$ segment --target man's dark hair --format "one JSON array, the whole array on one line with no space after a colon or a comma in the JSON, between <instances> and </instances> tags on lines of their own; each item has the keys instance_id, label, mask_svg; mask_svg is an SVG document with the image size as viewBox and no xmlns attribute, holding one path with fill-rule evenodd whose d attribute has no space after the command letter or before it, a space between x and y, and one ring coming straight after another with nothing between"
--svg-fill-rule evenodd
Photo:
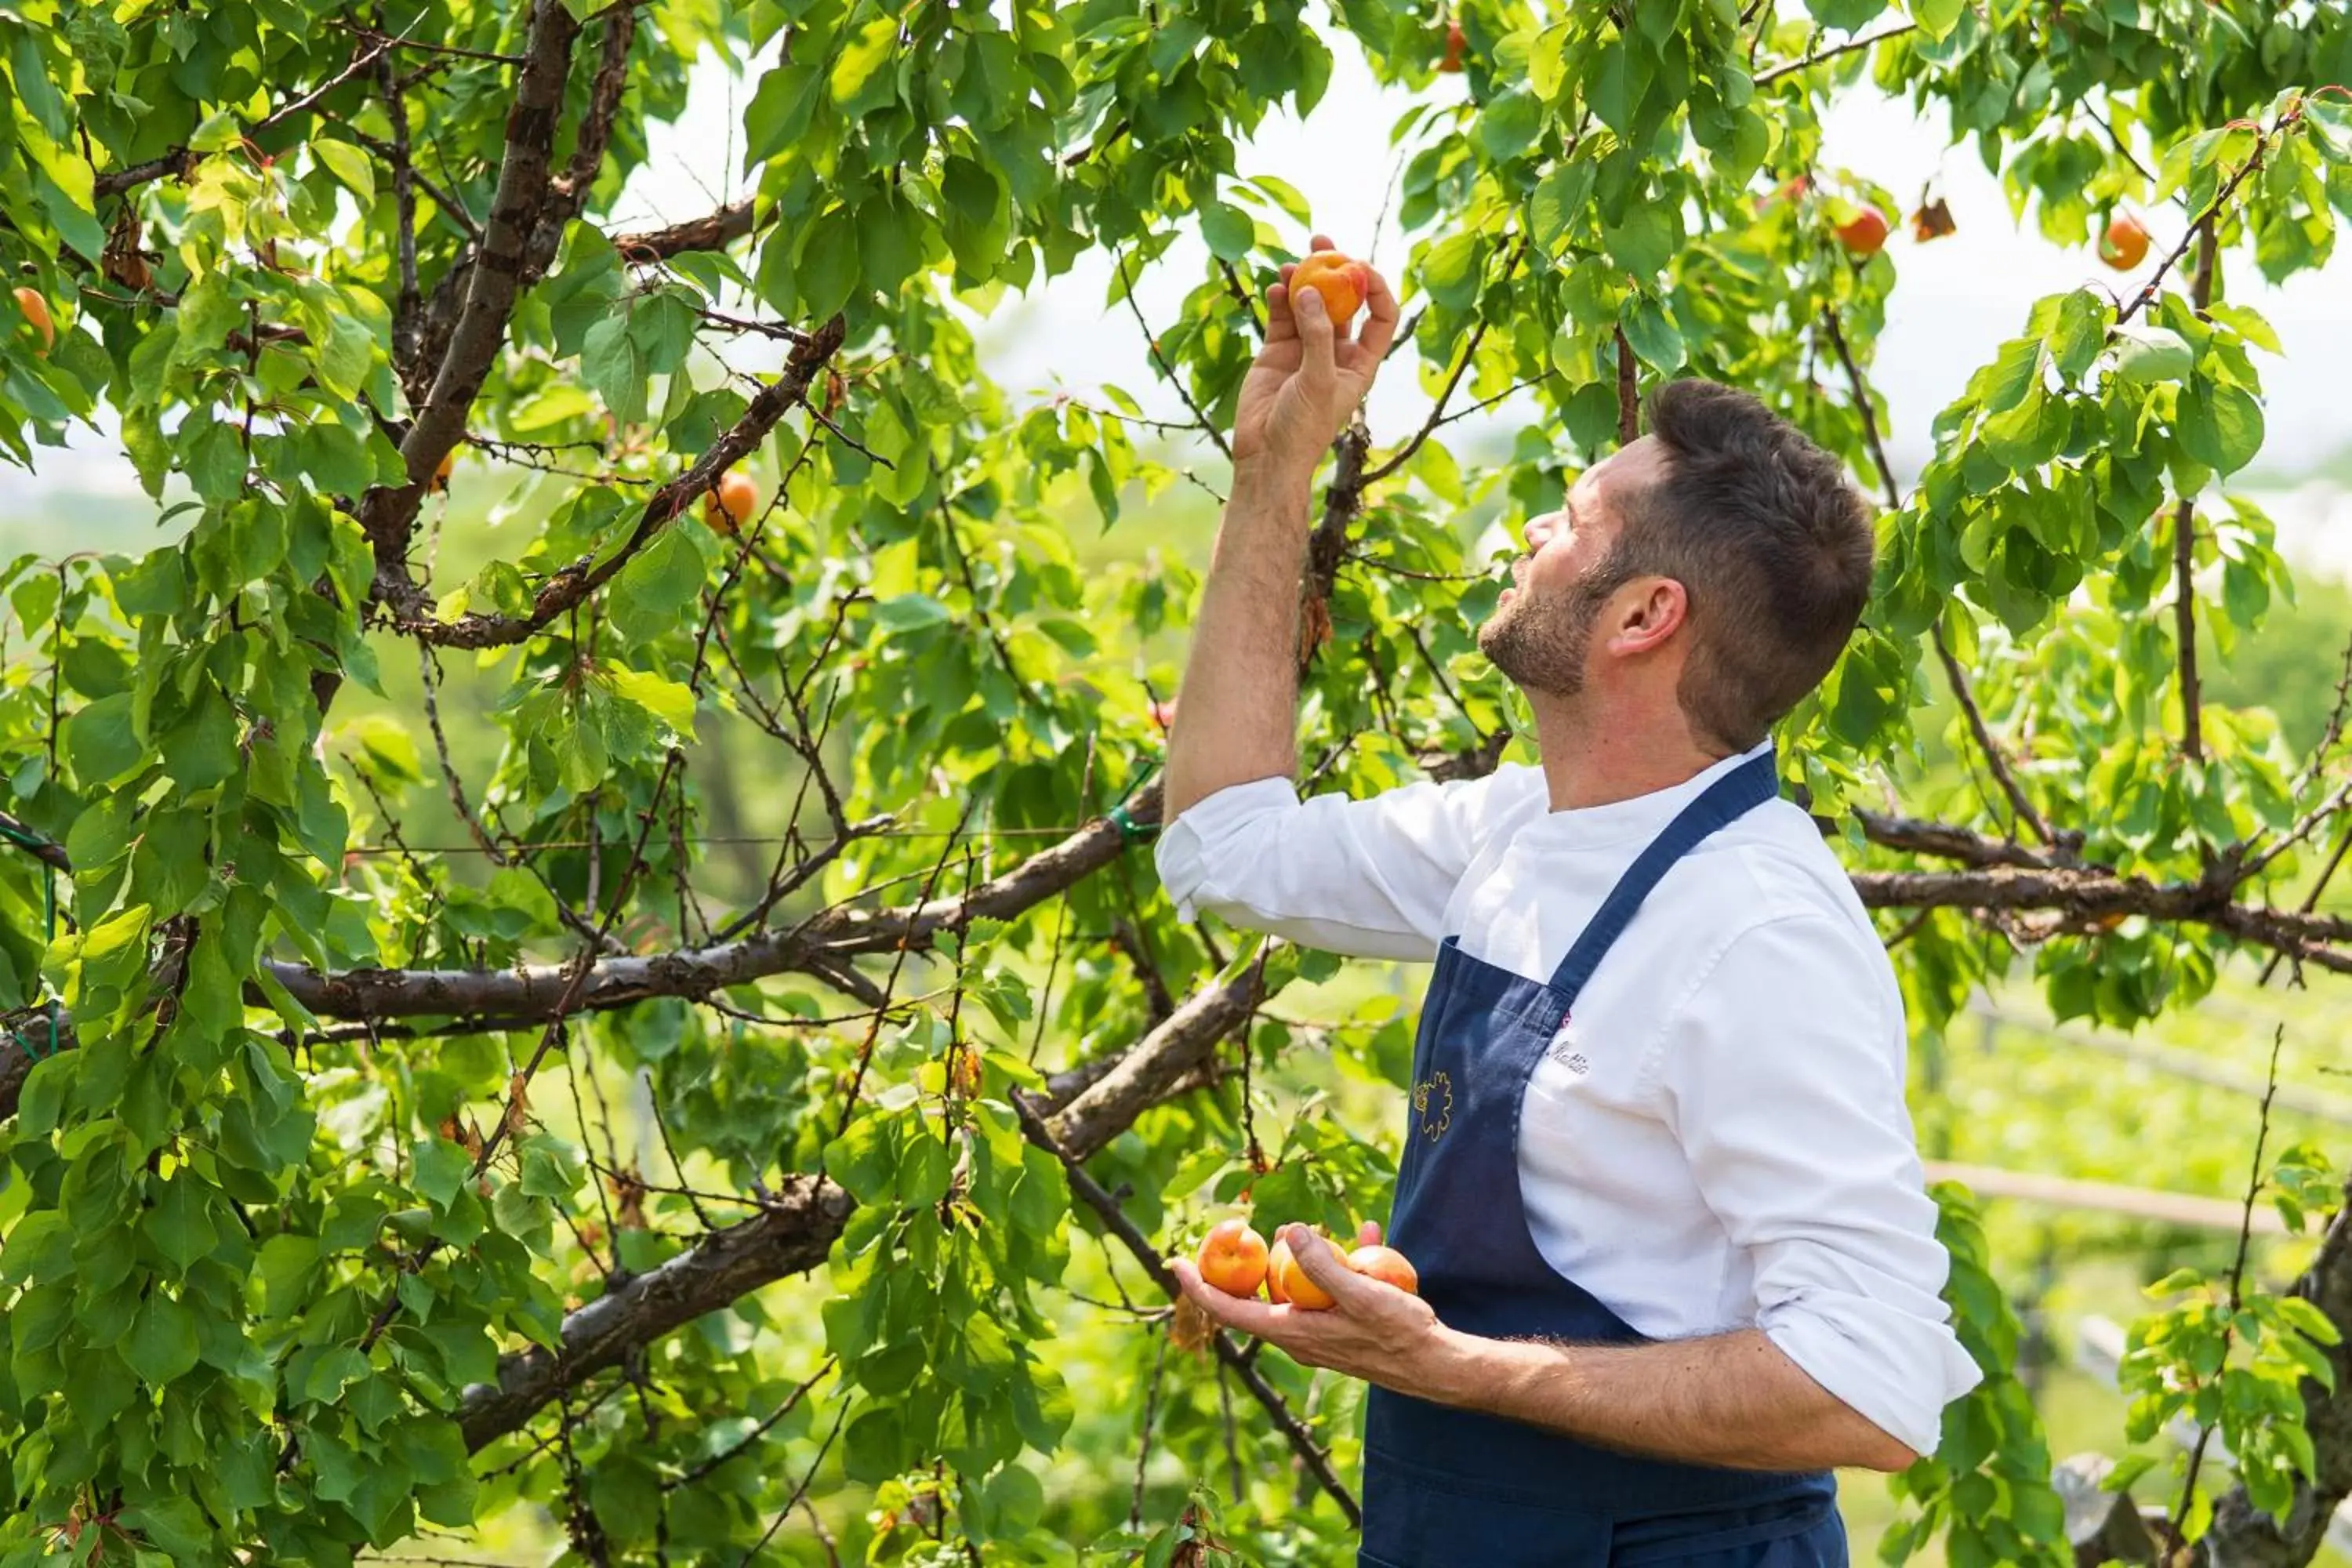
<instances>
[{"instance_id":1,"label":"man's dark hair","mask_svg":"<svg viewBox=\"0 0 2352 1568\"><path fill-rule=\"evenodd\" d=\"M1699 734L1742 751L1758 743L1832 668L1865 606L1872 581L1874 542L1872 511L1836 458L1746 392L1704 380L1682 380L1659 388L1647 402L1650 430L1663 447L1664 476L1623 502L1618 536L1600 574L1614 585L1642 575L1671 576L1686 589L1694 645L1677 689L1681 705Z\"/></svg>"}]
</instances>

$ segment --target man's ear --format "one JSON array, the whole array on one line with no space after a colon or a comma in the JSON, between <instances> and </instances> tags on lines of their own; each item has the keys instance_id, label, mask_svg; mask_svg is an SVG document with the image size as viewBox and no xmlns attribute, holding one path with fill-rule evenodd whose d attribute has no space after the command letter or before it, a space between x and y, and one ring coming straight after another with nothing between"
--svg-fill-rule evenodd
<instances>
[{"instance_id":1,"label":"man's ear","mask_svg":"<svg viewBox=\"0 0 2352 1568\"><path fill-rule=\"evenodd\" d=\"M1634 656L1656 650L1672 638L1687 623L1688 603L1685 587L1677 580L1659 575L1636 578L1619 590L1607 645L1611 652L1622 656Z\"/></svg>"}]
</instances>

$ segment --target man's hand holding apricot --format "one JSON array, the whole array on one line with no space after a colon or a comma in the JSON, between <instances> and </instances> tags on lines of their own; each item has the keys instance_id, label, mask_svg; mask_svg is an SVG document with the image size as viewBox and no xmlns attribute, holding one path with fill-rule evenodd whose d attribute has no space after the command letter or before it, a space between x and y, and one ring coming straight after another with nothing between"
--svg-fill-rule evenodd
<instances>
[{"instance_id":1,"label":"man's hand holding apricot","mask_svg":"<svg viewBox=\"0 0 2352 1568\"><path fill-rule=\"evenodd\" d=\"M1328 1309L1311 1309L1230 1295L1205 1283L1190 1259L1171 1260L1185 1296L1220 1323L1276 1345L1303 1365L1325 1368L1425 1399L1445 1402L1466 1348L1465 1338L1446 1329L1425 1302L1395 1286L1354 1271L1328 1239L1300 1225L1290 1225L1277 1233L1309 1279L1334 1300ZM1378 1226L1367 1224L1361 1239L1368 1245L1378 1244Z\"/></svg>"}]
</instances>

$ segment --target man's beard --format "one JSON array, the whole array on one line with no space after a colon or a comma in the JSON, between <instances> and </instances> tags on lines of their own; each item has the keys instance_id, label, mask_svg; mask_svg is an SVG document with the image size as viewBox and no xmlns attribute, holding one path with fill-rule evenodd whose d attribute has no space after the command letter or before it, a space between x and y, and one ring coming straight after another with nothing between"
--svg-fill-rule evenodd
<instances>
[{"instance_id":1,"label":"man's beard","mask_svg":"<svg viewBox=\"0 0 2352 1568\"><path fill-rule=\"evenodd\" d=\"M1612 589L1603 572L1594 572L1549 601L1538 599L1524 583L1509 604L1502 605L1477 629L1476 643L1498 670L1524 690L1565 699L1576 697L1583 687L1585 663L1592 629Z\"/></svg>"}]
</instances>

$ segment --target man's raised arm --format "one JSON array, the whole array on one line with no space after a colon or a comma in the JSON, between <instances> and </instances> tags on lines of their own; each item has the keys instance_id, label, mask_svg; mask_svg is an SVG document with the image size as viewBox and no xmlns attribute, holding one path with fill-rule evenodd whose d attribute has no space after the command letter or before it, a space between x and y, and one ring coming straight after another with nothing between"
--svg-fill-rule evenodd
<instances>
[{"instance_id":1,"label":"man's raised arm","mask_svg":"<svg viewBox=\"0 0 2352 1568\"><path fill-rule=\"evenodd\" d=\"M1233 784L1295 775L1298 582L1308 534L1310 482L1320 458L1368 393L1396 331L1398 307L1385 282L1366 269L1368 317L1359 339L1340 338L1311 287L1294 311L1287 267L1268 297L1266 342L1243 384L1234 417L1233 489L1216 543L1170 739L1162 820L1171 823L1195 803Z\"/></svg>"}]
</instances>

